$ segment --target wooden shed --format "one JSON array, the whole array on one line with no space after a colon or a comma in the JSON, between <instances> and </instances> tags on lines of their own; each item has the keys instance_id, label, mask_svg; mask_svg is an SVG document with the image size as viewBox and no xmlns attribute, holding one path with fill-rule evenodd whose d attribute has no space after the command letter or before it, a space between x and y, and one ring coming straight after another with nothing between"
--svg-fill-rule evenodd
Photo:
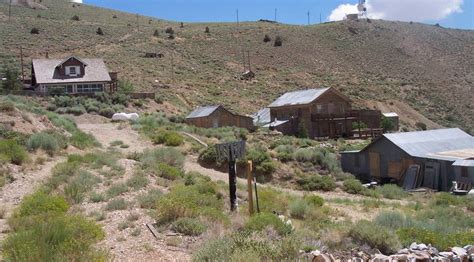
<instances>
[{"instance_id":1,"label":"wooden shed","mask_svg":"<svg viewBox=\"0 0 474 262\"><path fill-rule=\"evenodd\" d=\"M205 106L199 107L193 111L185 118L185 122L190 125L205 128L216 128L228 126L233 126L247 129L253 131L255 128L252 117L235 114L226 109L222 106L218 105L219 106Z\"/></svg>"},{"instance_id":2,"label":"wooden shed","mask_svg":"<svg viewBox=\"0 0 474 262\"><path fill-rule=\"evenodd\" d=\"M474 184L474 178L470 172L470 167L462 168L472 162L460 162L459 160L470 159L474 157L474 138L468 134L457 128L385 134L377 139L360 151L349 151L341 153L341 163L343 171L351 173L365 180L376 180L383 182L395 181L402 185L407 178L407 171L412 167L416 167L416 176L413 182L414 188L419 187L431 188L436 190L447 191L451 188L453 181L457 181L462 178L460 182Z\"/></svg>"},{"instance_id":3,"label":"wooden shed","mask_svg":"<svg viewBox=\"0 0 474 262\"><path fill-rule=\"evenodd\" d=\"M398 131L399 129L399 115L397 113L393 112L388 112L390 113L382 113L383 117L387 119L392 122L393 126L394 127L390 130L388 131Z\"/></svg>"}]
</instances>

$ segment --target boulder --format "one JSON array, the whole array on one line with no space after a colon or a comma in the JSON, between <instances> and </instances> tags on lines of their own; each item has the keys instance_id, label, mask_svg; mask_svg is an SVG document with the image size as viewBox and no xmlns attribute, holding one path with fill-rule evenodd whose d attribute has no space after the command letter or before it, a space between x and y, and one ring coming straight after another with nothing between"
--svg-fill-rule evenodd
<instances>
[{"instance_id":1,"label":"boulder","mask_svg":"<svg viewBox=\"0 0 474 262\"><path fill-rule=\"evenodd\" d=\"M451 248L451 251L456 255L462 260L464 260L467 256L467 252L464 248L458 247L455 247Z\"/></svg>"},{"instance_id":2,"label":"boulder","mask_svg":"<svg viewBox=\"0 0 474 262\"><path fill-rule=\"evenodd\" d=\"M382 254L377 254L375 255L374 255L370 261L375 262L390 262L391 260L389 256L386 256Z\"/></svg>"}]
</instances>

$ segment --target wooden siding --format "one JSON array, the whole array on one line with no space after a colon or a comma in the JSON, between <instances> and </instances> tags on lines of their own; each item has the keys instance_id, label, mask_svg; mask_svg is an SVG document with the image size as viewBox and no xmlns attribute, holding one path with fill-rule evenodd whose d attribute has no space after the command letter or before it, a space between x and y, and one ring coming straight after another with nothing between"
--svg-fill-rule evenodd
<instances>
[{"instance_id":1,"label":"wooden siding","mask_svg":"<svg viewBox=\"0 0 474 262\"><path fill-rule=\"evenodd\" d=\"M184 121L188 124L204 128L214 128L230 126L234 126L247 129L253 131L255 128L253 124L253 118L245 116L237 115L234 114L222 107L220 107L213 112L213 113L208 116L195 118L188 118Z\"/></svg>"},{"instance_id":2,"label":"wooden siding","mask_svg":"<svg viewBox=\"0 0 474 262\"><path fill-rule=\"evenodd\" d=\"M66 74L66 67L71 66L79 66L80 68L80 74L79 74L70 78L78 78L84 76L85 71L85 67L83 63L76 59L72 57L71 58L62 64L62 66L58 67L57 70L58 73L60 78L69 78L71 77L67 75Z\"/></svg>"}]
</instances>

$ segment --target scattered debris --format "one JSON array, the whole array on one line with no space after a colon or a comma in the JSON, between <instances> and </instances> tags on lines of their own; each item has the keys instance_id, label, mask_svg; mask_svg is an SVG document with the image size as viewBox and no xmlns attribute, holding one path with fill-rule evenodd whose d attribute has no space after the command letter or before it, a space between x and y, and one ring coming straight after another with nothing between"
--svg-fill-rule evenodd
<instances>
[{"instance_id":1,"label":"scattered debris","mask_svg":"<svg viewBox=\"0 0 474 262\"><path fill-rule=\"evenodd\" d=\"M146 58L163 58L164 56L165 55L161 53L151 52L146 52L144 56Z\"/></svg>"},{"instance_id":2,"label":"scattered debris","mask_svg":"<svg viewBox=\"0 0 474 262\"><path fill-rule=\"evenodd\" d=\"M241 76L241 80L250 80L254 78L255 77L255 73L249 70L245 71Z\"/></svg>"}]
</instances>

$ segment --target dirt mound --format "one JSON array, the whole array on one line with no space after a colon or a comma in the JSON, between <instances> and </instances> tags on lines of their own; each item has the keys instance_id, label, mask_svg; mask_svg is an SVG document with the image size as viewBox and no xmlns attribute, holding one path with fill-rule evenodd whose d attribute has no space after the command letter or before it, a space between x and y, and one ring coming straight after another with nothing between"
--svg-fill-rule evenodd
<instances>
[{"instance_id":1,"label":"dirt mound","mask_svg":"<svg viewBox=\"0 0 474 262\"><path fill-rule=\"evenodd\" d=\"M27 112L23 112L15 108L13 111L5 112L0 113L0 124L6 128L13 131L25 134L31 134L45 130L58 129L50 121L46 116L37 115Z\"/></svg>"}]
</instances>

